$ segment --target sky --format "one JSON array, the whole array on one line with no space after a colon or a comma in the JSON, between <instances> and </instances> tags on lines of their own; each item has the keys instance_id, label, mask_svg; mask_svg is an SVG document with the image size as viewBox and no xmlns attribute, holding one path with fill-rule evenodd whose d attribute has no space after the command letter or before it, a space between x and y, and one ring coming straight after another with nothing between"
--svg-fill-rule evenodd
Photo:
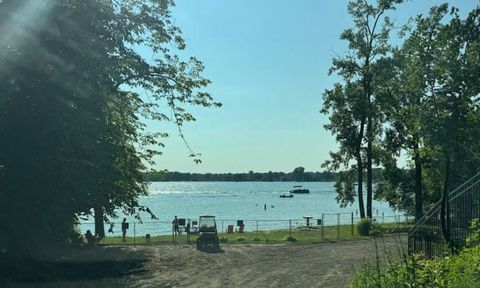
<instances>
[{"instance_id":1,"label":"sky","mask_svg":"<svg viewBox=\"0 0 480 288\"><path fill-rule=\"evenodd\" d=\"M340 32L353 25L347 11L347 1L305 0L300 1L282 0L238 0L234 1L208 0L177 0L172 12L176 25L182 29L187 45L186 54L195 56L205 64L204 76L213 82L206 89L215 99L224 105L220 108L208 108L188 107L197 120L184 125L183 132L189 144L194 151L201 154L202 163L197 165L188 157L189 151L179 136L174 123L156 123L150 128L167 132L171 135L164 140L164 154L156 159L155 169L173 171L205 173L246 172L251 170L260 172L277 171L288 172L301 165L308 171L322 171L321 164L329 158L329 152L338 149L334 137L322 126L328 122L328 116L320 114L323 91L332 87L338 78L327 74L333 57L345 55L347 51L346 42L339 39ZM426 14L431 6L440 4L445 1L415 0L403 4L391 15L397 26L405 24L409 18L421 13ZM465 15L480 3L478 0L447 1L460 9L461 14Z\"/></svg>"}]
</instances>

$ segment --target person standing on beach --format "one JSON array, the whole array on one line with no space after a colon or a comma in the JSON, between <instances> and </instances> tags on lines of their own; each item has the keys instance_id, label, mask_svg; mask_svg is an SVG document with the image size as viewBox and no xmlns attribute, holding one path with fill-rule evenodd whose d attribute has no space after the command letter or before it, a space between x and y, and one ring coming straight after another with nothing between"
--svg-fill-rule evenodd
<instances>
[{"instance_id":1,"label":"person standing on beach","mask_svg":"<svg viewBox=\"0 0 480 288\"><path fill-rule=\"evenodd\" d=\"M187 237L187 243L190 244L190 228L191 230L190 220L188 220L188 222L186 226L185 230Z\"/></svg>"},{"instance_id":2,"label":"person standing on beach","mask_svg":"<svg viewBox=\"0 0 480 288\"><path fill-rule=\"evenodd\" d=\"M172 239L174 244L176 244L176 237L179 231L179 225L177 216L175 216L172 222L172 235L173 239Z\"/></svg>"},{"instance_id":3,"label":"person standing on beach","mask_svg":"<svg viewBox=\"0 0 480 288\"><path fill-rule=\"evenodd\" d=\"M126 218L124 218L122 222L121 228L122 230L122 241L125 242L126 242L126 239L125 239L128 227L129 226L127 222L126 223Z\"/></svg>"}]
</instances>

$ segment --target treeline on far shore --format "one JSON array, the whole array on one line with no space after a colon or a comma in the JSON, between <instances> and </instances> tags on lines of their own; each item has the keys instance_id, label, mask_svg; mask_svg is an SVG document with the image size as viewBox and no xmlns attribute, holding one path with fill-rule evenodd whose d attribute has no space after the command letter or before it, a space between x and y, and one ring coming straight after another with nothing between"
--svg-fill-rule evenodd
<instances>
[{"instance_id":1,"label":"treeline on far shore","mask_svg":"<svg viewBox=\"0 0 480 288\"><path fill-rule=\"evenodd\" d=\"M187 173L179 172L162 171L158 172L150 172L146 173L146 181L151 182L191 181L213 181L223 182L221 181L230 182L253 182L251 181L264 182L290 181L323 182L330 182L335 181L337 173L327 172L306 172L302 178L295 178L294 173L276 172L271 172L261 173L257 172L241 173Z\"/></svg>"},{"instance_id":2,"label":"treeline on far shore","mask_svg":"<svg viewBox=\"0 0 480 288\"><path fill-rule=\"evenodd\" d=\"M147 172L145 176L146 181L151 182L163 182L184 181L201 182L199 181L224 182L286 182L290 181L301 182L331 182L336 181L338 173L325 171L319 172L305 172L303 167L299 167L290 172L256 172L250 171L246 173L189 173L165 171L157 171Z\"/></svg>"}]
</instances>

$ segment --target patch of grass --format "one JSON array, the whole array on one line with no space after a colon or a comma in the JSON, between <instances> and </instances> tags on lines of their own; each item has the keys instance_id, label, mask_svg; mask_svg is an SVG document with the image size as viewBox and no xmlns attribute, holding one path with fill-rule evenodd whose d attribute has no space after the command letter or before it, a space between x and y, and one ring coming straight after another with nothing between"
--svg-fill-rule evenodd
<instances>
[{"instance_id":1,"label":"patch of grass","mask_svg":"<svg viewBox=\"0 0 480 288\"><path fill-rule=\"evenodd\" d=\"M257 232L231 233L219 233L220 241L223 243L261 243L278 244L285 243L285 235L290 236L297 240L294 243L305 244L365 239L369 239L369 236L360 236L357 232L356 225L340 225L339 227L335 226L324 226L323 229L319 226L308 229L304 228L300 229L292 229L291 234L288 229L284 230L261 231ZM126 242L122 242L122 237L107 237L102 240L100 244L109 245L128 245L169 244L173 243L171 234L162 236L152 236L149 243L146 242L144 236L134 238L132 237L126 237ZM387 223L383 224L373 223L373 229L376 233L389 234L399 234L406 233L413 224L399 223ZM177 243L183 244L188 243L186 234L177 236ZM196 239L196 235L190 235L190 243L195 243ZM240 237L244 239L240 241L236 240Z\"/></svg>"}]
</instances>

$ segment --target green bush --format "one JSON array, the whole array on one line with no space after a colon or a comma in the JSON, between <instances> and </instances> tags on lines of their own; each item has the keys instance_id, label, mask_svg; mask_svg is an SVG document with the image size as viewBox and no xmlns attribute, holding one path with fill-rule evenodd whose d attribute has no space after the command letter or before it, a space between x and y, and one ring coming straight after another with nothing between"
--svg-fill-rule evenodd
<instances>
[{"instance_id":1,"label":"green bush","mask_svg":"<svg viewBox=\"0 0 480 288\"><path fill-rule=\"evenodd\" d=\"M255 237L251 240L256 242L261 241L261 239L257 237Z\"/></svg>"},{"instance_id":2,"label":"green bush","mask_svg":"<svg viewBox=\"0 0 480 288\"><path fill-rule=\"evenodd\" d=\"M283 240L285 241L292 242L296 242L297 240L297 239L290 235L285 235L287 236L284 236Z\"/></svg>"},{"instance_id":3,"label":"green bush","mask_svg":"<svg viewBox=\"0 0 480 288\"><path fill-rule=\"evenodd\" d=\"M440 288L476 288L480 287L480 246L471 248L467 248L458 255L454 256L449 256L441 259L431 260L422 259L417 255L410 258L402 262L393 262L379 271L372 265L366 265L363 270L355 275L351 287L355 288L366 287L423 287L427 288L431 287Z\"/></svg>"},{"instance_id":4,"label":"green bush","mask_svg":"<svg viewBox=\"0 0 480 288\"><path fill-rule=\"evenodd\" d=\"M371 219L361 219L357 224L357 231L360 236L368 236L372 227L372 223Z\"/></svg>"},{"instance_id":5,"label":"green bush","mask_svg":"<svg viewBox=\"0 0 480 288\"><path fill-rule=\"evenodd\" d=\"M457 255L450 255L440 259L429 260L423 259L418 255L414 255L410 257L397 262L391 261L388 265L384 266L366 264L361 272L357 273L354 278L350 287L356 288L365 287L404 287L447 288L476 288L480 287L480 225L478 221L472 221L472 235L467 240L467 247Z\"/></svg>"},{"instance_id":6,"label":"green bush","mask_svg":"<svg viewBox=\"0 0 480 288\"><path fill-rule=\"evenodd\" d=\"M240 236L235 239L235 240L241 242L247 240L242 236Z\"/></svg>"}]
</instances>

